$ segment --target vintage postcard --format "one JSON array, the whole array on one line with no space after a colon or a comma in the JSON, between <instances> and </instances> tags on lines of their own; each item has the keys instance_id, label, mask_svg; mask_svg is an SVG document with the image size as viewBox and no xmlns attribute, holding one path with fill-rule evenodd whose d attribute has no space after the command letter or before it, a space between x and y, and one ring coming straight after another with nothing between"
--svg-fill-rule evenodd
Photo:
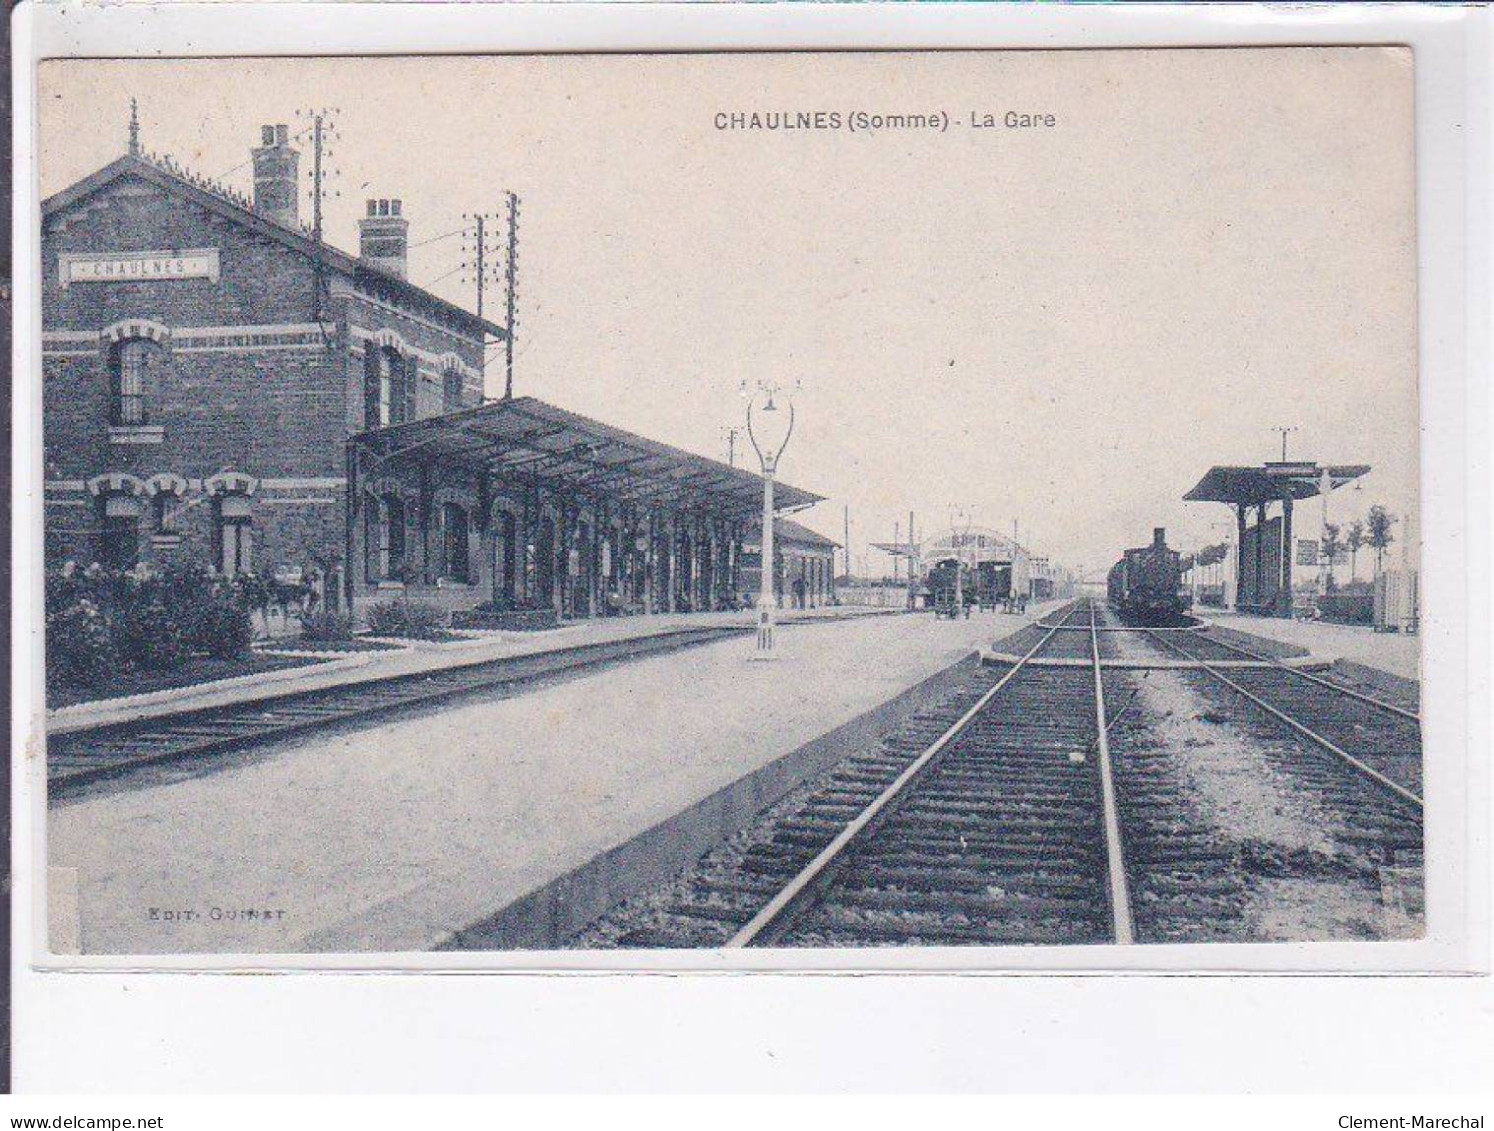
<instances>
[{"instance_id":1,"label":"vintage postcard","mask_svg":"<svg viewBox=\"0 0 1494 1131\"><path fill-rule=\"evenodd\" d=\"M972 952L978 963L1118 964L1221 946L1416 942L1428 932L1423 781L1414 61L1407 47L53 61L39 64L40 292L46 687L45 915L52 959L550 953L554 962L759 950L898 965L917 947Z\"/></svg>"}]
</instances>

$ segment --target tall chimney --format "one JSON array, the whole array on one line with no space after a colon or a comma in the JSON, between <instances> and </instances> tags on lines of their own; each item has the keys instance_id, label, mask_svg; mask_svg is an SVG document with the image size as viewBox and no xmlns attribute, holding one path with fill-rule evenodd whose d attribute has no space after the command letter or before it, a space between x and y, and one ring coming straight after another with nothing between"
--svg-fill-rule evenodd
<instances>
[{"instance_id":1,"label":"tall chimney","mask_svg":"<svg viewBox=\"0 0 1494 1131\"><path fill-rule=\"evenodd\" d=\"M1154 540L1153 545L1158 548L1165 548L1165 528L1158 527L1154 529Z\"/></svg>"},{"instance_id":2,"label":"tall chimney","mask_svg":"<svg viewBox=\"0 0 1494 1131\"><path fill-rule=\"evenodd\" d=\"M252 150L254 177L254 209L281 225L295 229L299 226L298 209L298 178L299 152L290 145L287 125L262 125L261 146Z\"/></svg>"},{"instance_id":3,"label":"tall chimney","mask_svg":"<svg viewBox=\"0 0 1494 1131\"><path fill-rule=\"evenodd\" d=\"M360 258L371 266L403 279L407 277L408 221L401 215L402 203L399 199L368 199L367 204L367 215L359 221L360 237Z\"/></svg>"}]
</instances>

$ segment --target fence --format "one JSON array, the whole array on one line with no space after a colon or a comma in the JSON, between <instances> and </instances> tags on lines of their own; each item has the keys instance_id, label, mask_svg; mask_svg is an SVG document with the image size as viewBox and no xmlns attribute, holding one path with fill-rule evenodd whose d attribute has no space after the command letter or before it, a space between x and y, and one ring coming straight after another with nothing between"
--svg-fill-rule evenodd
<instances>
[{"instance_id":1,"label":"fence","mask_svg":"<svg viewBox=\"0 0 1494 1131\"><path fill-rule=\"evenodd\" d=\"M843 580L837 583L837 594L841 604L891 608L906 608L908 603L908 585L847 583Z\"/></svg>"}]
</instances>

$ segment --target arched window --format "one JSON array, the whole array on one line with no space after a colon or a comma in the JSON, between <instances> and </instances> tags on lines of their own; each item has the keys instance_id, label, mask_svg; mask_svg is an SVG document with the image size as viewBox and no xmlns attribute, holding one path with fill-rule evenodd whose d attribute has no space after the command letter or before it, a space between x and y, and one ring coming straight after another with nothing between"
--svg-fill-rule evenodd
<instances>
[{"instance_id":1,"label":"arched window","mask_svg":"<svg viewBox=\"0 0 1494 1131\"><path fill-rule=\"evenodd\" d=\"M114 346L111 359L112 400L111 409L111 423L118 426L136 426L148 423L146 398L148 374L156 362L159 347L156 342L144 337L124 339Z\"/></svg>"},{"instance_id":2,"label":"arched window","mask_svg":"<svg viewBox=\"0 0 1494 1131\"><path fill-rule=\"evenodd\" d=\"M456 365L448 365L443 371L443 411L448 413L460 410L463 406L463 388L464 378L461 370Z\"/></svg>"},{"instance_id":3,"label":"arched window","mask_svg":"<svg viewBox=\"0 0 1494 1131\"><path fill-rule=\"evenodd\" d=\"M379 349L377 356L378 376L378 408L377 419L380 426L386 426L394 422L395 392L395 374L397 367L398 355L390 348Z\"/></svg>"},{"instance_id":4,"label":"arched window","mask_svg":"<svg viewBox=\"0 0 1494 1131\"><path fill-rule=\"evenodd\" d=\"M124 493L112 493L102 497L99 555L100 563L109 569L125 570L134 566L140 559L140 522L142 507L140 499Z\"/></svg>"},{"instance_id":5,"label":"arched window","mask_svg":"<svg viewBox=\"0 0 1494 1131\"><path fill-rule=\"evenodd\" d=\"M162 534L168 534L173 532L173 521L181 498L174 492L162 490L156 494L153 501L154 519L154 532Z\"/></svg>"},{"instance_id":6,"label":"arched window","mask_svg":"<svg viewBox=\"0 0 1494 1131\"><path fill-rule=\"evenodd\" d=\"M371 349L366 355L365 378L365 415L367 428L380 428L414 419L413 401L416 384L413 359L408 359L394 347L386 345Z\"/></svg>"},{"instance_id":7,"label":"arched window","mask_svg":"<svg viewBox=\"0 0 1494 1131\"><path fill-rule=\"evenodd\" d=\"M443 547L442 576L465 584L470 581L469 537L468 520L466 509L456 503L445 503L442 508L442 541Z\"/></svg>"},{"instance_id":8,"label":"arched window","mask_svg":"<svg viewBox=\"0 0 1494 1131\"><path fill-rule=\"evenodd\" d=\"M225 576L230 577L253 570L253 551L252 500L248 494L237 492L220 494L216 501L216 521L218 537L218 569Z\"/></svg>"},{"instance_id":9,"label":"arched window","mask_svg":"<svg viewBox=\"0 0 1494 1131\"><path fill-rule=\"evenodd\" d=\"M401 580L405 563L405 509L401 497L392 493L370 499L367 507L366 548L366 565L368 581L373 582L384 580Z\"/></svg>"},{"instance_id":10,"label":"arched window","mask_svg":"<svg viewBox=\"0 0 1494 1131\"><path fill-rule=\"evenodd\" d=\"M176 528L176 518L187 489L187 481L174 473L163 472L152 477L144 484L144 491L149 498L152 538L157 544L177 539L179 534Z\"/></svg>"}]
</instances>

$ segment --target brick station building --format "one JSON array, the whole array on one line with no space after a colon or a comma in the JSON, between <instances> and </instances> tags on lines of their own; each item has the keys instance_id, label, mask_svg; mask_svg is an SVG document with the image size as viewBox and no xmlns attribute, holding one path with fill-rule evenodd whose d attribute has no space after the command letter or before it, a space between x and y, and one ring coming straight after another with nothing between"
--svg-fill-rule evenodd
<instances>
[{"instance_id":1,"label":"brick station building","mask_svg":"<svg viewBox=\"0 0 1494 1131\"><path fill-rule=\"evenodd\" d=\"M265 126L255 149L252 201L141 153L133 126L128 153L43 203L42 264L46 550L49 563L98 561L116 568L186 556L229 576L247 570L294 579L316 575L329 605L359 609L397 593L457 610L488 602L573 616L728 607L738 591L742 536L762 503L759 477L528 398L484 402L483 352L508 331L406 280L409 221L398 199L371 199L360 225L360 254L354 257L315 238L298 218L299 158L284 126ZM780 484L776 498L787 512L811 505L820 497Z\"/></svg>"},{"instance_id":2,"label":"brick station building","mask_svg":"<svg viewBox=\"0 0 1494 1131\"><path fill-rule=\"evenodd\" d=\"M780 606L813 608L832 604L836 601L834 556L840 544L786 517L774 521L774 591ZM740 580L740 599L746 605L758 601L761 583L761 516L751 522L744 534L742 547L743 567Z\"/></svg>"}]
</instances>

